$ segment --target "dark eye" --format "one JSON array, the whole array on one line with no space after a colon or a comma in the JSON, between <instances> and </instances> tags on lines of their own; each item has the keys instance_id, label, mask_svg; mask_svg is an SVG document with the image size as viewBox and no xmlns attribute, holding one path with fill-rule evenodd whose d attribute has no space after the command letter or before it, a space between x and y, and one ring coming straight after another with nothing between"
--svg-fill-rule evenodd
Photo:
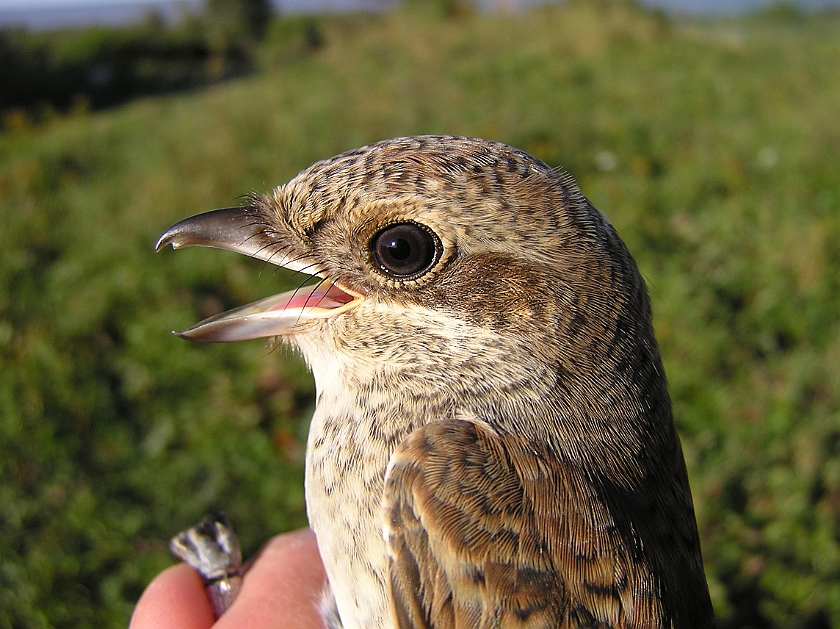
<instances>
[{"instance_id":1,"label":"dark eye","mask_svg":"<svg viewBox=\"0 0 840 629\"><path fill-rule=\"evenodd\" d=\"M437 260L440 249L440 243L436 236L428 229L418 224L412 223L399 223L387 227L373 236L370 246L373 258L382 271L388 275L401 279L415 279L429 269Z\"/></svg>"}]
</instances>

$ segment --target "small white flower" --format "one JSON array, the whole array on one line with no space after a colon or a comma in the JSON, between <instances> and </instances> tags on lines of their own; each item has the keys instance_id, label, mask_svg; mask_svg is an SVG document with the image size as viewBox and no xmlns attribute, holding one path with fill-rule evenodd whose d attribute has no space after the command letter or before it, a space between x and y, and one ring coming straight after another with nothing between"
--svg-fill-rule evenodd
<instances>
[{"instance_id":1,"label":"small white flower","mask_svg":"<svg viewBox=\"0 0 840 629\"><path fill-rule=\"evenodd\" d=\"M616 155L609 151L602 151L596 154L595 158L598 169L602 171L607 172L615 170L618 165L618 159Z\"/></svg>"}]
</instances>

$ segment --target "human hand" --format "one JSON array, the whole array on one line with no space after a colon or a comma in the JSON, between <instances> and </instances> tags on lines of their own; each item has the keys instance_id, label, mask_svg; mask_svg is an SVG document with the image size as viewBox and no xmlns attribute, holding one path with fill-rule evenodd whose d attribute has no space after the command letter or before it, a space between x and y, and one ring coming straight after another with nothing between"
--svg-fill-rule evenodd
<instances>
[{"instance_id":1,"label":"human hand","mask_svg":"<svg viewBox=\"0 0 840 629\"><path fill-rule=\"evenodd\" d=\"M308 530L301 530L275 537L267 543L244 575L242 590L231 608L214 624L213 612L200 577L194 569L185 564L178 564L163 571L148 586L139 600L132 617L129 629L210 629L312 629L323 629L323 622L317 607L326 581L314 534Z\"/></svg>"}]
</instances>

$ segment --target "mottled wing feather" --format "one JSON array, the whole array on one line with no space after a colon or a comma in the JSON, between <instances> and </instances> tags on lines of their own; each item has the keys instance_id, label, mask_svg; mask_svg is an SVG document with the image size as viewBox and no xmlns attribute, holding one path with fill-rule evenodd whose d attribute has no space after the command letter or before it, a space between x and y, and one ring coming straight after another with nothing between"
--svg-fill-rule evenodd
<instances>
[{"instance_id":1,"label":"mottled wing feather","mask_svg":"<svg viewBox=\"0 0 840 629\"><path fill-rule=\"evenodd\" d=\"M387 473L384 502L386 539L390 555L390 589L397 625L401 629L435 628L439 629L617 627L662 627L656 584L643 562L637 561L623 544L610 514L592 486L578 470L530 447L526 441L513 435L501 436L483 423L447 419L416 430L394 453Z\"/></svg>"}]
</instances>

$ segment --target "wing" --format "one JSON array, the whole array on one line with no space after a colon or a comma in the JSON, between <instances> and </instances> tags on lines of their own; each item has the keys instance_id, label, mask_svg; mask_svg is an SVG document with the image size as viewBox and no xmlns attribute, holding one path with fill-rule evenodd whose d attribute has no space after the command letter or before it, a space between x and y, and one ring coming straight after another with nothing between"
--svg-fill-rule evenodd
<instances>
[{"instance_id":1,"label":"wing","mask_svg":"<svg viewBox=\"0 0 840 629\"><path fill-rule=\"evenodd\" d=\"M515 435L500 435L484 423L445 419L415 431L395 452L387 472L384 499L386 539L390 555L389 584L397 628L404 629L574 628L614 628L711 627L711 608L700 605L695 622L672 622L675 614L662 605L663 578L656 575L655 560L643 548L644 533L637 535L610 498L592 484L580 470L561 462ZM680 563L680 555L669 558L679 572L691 573L696 567ZM706 589L700 562L701 598ZM699 546L693 550L699 562Z\"/></svg>"}]
</instances>

